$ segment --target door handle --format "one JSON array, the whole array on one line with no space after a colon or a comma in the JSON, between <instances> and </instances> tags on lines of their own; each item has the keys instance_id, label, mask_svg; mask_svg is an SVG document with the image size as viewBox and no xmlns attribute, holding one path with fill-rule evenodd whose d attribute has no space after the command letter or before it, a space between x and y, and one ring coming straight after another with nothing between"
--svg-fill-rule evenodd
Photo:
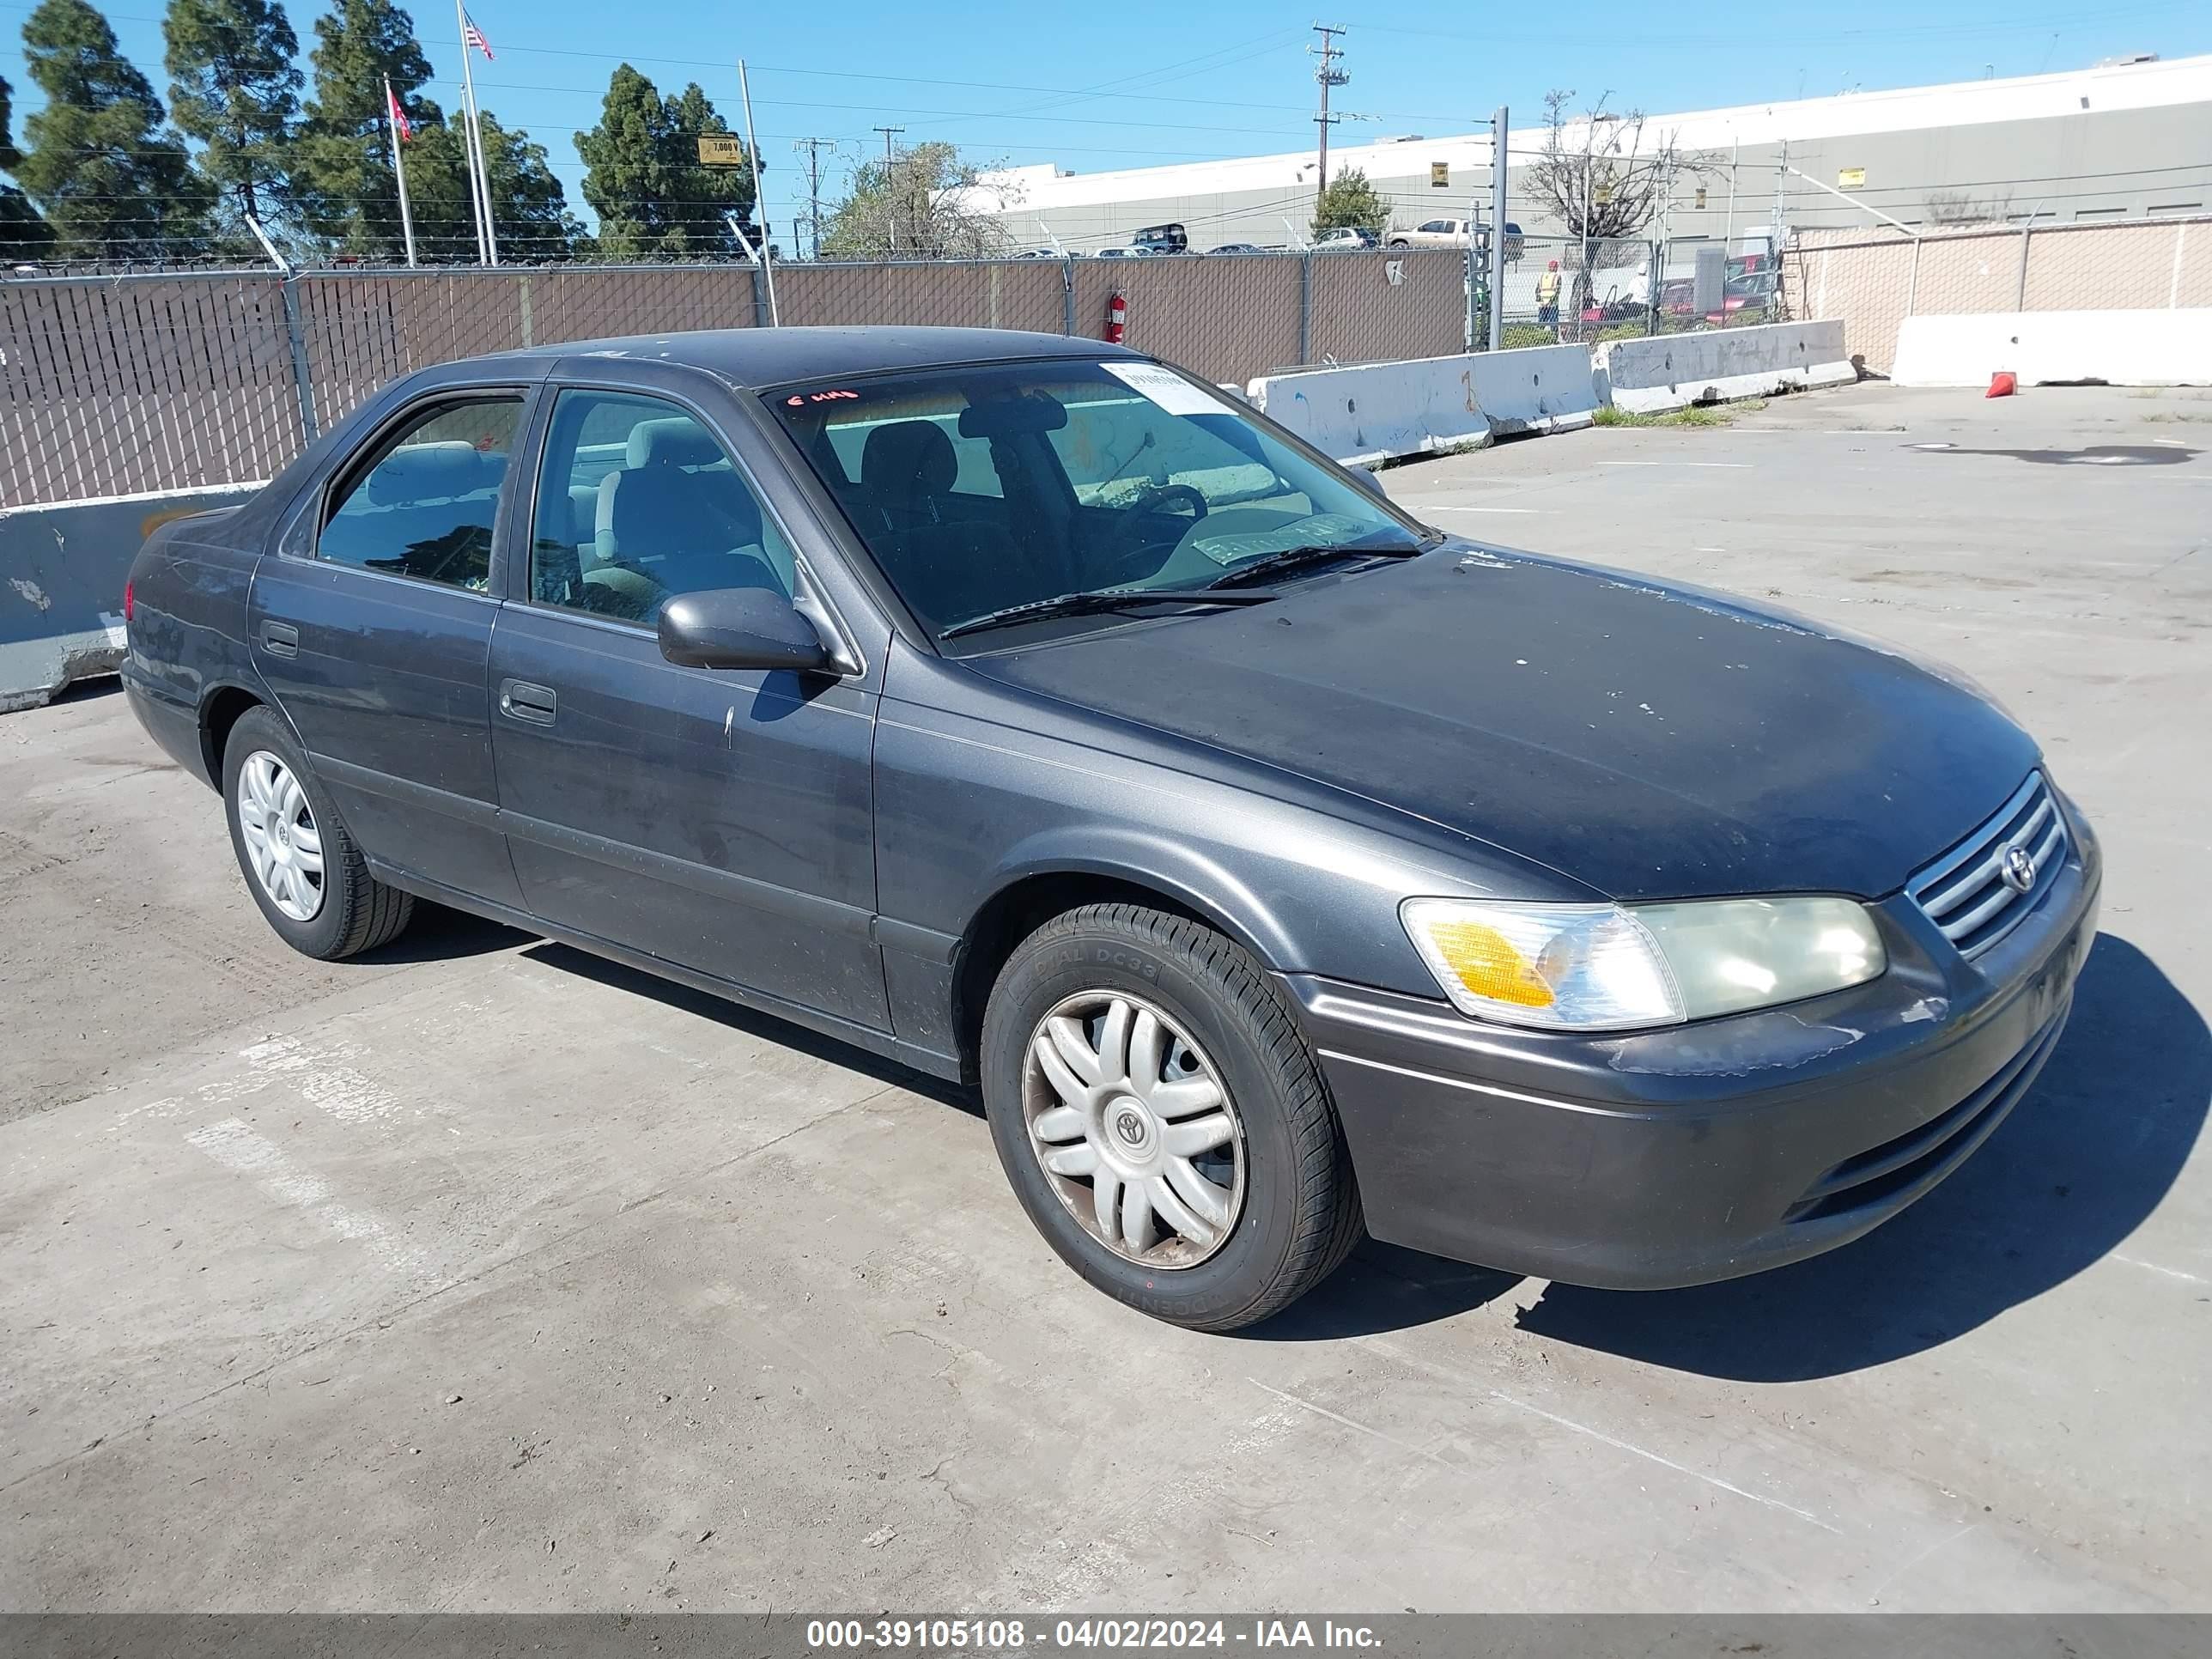
<instances>
[{"instance_id":1,"label":"door handle","mask_svg":"<svg viewBox=\"0 0 2212 1659\"><path fill-rule=\"evenodd\" d=\"M264 647L271 655L289 658L297 656L299 644L298 629L291 625L272 621L265 621L263 629Z\"/></svg>"},{"instance_id":2,"label":"door handle","mask_svg":"<svg viewBox=\"0 0 2212 1659\"><path fill-rule=\"evenodd\" d=\"M557 703L556 693L550 688L509 678L501 681L500 704L502 713L510 718L528 723L550 726L555 722Z\"/></svg>"}]
</instances>

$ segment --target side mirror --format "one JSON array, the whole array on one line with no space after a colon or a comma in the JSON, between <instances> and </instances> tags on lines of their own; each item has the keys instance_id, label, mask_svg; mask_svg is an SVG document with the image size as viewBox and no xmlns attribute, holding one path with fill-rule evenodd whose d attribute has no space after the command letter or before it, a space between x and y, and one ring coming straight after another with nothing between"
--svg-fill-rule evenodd
<instances>
[{"instance_id":1,"label":"side mirror","mask_svg":"<svg viewBox=\"0 0 2212 1659\"><path fill-rule=\"evenodd\" d=\"M832 657L813 625L782 595L763 588L730 588L690 592L671 599L662 608L657 629L663 657L678 665L703 668L836 672Z\"/></svg>"},{"instance_id":2,"label":"side mirror","mask_svg":"<svg viewBox=\"0 0 2212 1659\"><path fill-rule=\"evenodd\" d=\"M1388 500L1387 493L1376 472L1370 467L1364 465L1350 465L1346 469L1361 486L1377 498Z\"/></svg>"}]
</instances>

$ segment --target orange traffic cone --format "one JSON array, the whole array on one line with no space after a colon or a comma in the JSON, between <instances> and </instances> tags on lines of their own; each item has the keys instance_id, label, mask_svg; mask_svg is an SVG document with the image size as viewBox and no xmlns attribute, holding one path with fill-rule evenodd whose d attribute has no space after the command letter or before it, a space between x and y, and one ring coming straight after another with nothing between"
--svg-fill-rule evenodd
<instances>
[{"instance_id":1,"label":"orange traffic cone","mask_svg":"<svg viewBox=\"0 0 2212 1659\"><path fill-rule=\"evenodd\" d=\"M1995 398L2013 395L2017 388L2016 376L2012 371L1997 371L1993 374L1985 398Z\"/></svg>"}]
</instances>

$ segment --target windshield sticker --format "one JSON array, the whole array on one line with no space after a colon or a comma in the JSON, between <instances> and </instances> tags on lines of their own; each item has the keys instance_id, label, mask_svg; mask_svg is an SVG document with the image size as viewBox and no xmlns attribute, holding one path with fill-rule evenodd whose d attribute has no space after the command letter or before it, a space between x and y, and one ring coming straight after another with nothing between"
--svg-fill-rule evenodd
<instances>
[{"instance_id":1,"label":"windshield sticker","mask_svg":"<svg viewBox=\"0 0 2212 1659\"><path fill-rule=\"evenodd\" d=\"M1165 411L1178 416L1222 414L1226 408L1223 401L1199 386L1162 367L1149 363L1104 362L1100 367Z\"/></svg>"},{"instance_id":2,"label":"windshield sticker","mask_svg":"<svg viewBox=\"0 0 2212 1659\"><path fill-rule=\"evenodd\" d=\"M1284 550L1285 526L1278 526L1265 530L1191 538L1188 546L1215 563L1226 568ZM1346 515L1317 514L1296 521L1296 541L1302 545L1328 547L1348 544L1376 532L1376 524Z\"/></svg>"}]
</instances>

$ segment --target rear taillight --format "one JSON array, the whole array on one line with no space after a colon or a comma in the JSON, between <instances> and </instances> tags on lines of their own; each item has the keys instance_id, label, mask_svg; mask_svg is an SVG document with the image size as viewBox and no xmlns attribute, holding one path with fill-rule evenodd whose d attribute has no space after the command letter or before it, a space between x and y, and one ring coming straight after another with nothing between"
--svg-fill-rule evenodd
<instances>
[{"instance_id":1,"label":"rear taillight","mask_svg":"<svg viewBox=\"0 0 2212 1659\"><path fill-rule=\"evenodd\" d=\"M127 625L133 620L135 581L127 579L123 593L122 607L124 618Z\"/></svg>"}]
</instances>

